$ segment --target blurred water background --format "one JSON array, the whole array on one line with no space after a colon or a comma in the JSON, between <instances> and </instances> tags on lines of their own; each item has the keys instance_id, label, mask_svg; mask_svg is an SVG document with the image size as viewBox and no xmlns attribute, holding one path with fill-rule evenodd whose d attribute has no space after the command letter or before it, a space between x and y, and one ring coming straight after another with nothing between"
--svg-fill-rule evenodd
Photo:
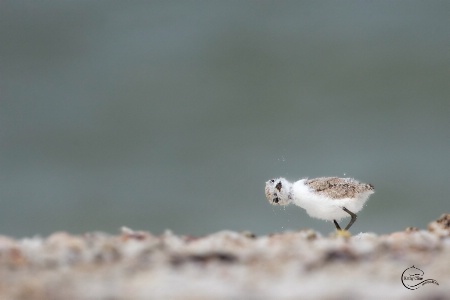
<instances>
[{"instance_id":1,"label":"blurred water background","mask_svg":"<svg viewBox=\"0 0 450 300\"><path fill-rule=\"evenodd\" d=\"M334 229L333 223L312 219L298 207L281 208L270 206L264 196L264 182L279 175L294 180L304 177L329 176L349 176L375 185L376 191L352 228L353 233L369 231L379 233L401 230L408 226L422 227L450 208L450 1L73 1L1 1L0 11L0 233L17 237L42 235L61 230L77 233L97 230L116 233L122 225L159 234L168 228L179 234L201 235L224 229L252 231L261 234L292 229L313 228L327 234Z\"/></svg>"}]
</instances>

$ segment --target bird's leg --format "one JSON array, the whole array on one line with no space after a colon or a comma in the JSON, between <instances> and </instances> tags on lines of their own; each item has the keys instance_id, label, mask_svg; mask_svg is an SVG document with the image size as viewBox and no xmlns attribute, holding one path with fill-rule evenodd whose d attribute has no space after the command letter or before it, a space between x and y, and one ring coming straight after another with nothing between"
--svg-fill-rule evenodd
<instances>
[{"instance_id":1,"label":"bird's leg","mask_svg":"<svg viewBox=\"0 0 450 300\"><path fill-rule=\"evenodd\" d=\"M346 227L345 230L348 230L353 224L356 220L357 219L357 215L354 213L350 211L345 207L341 208L351 216L351 219L349 223Z\"/></svg>"},{"instance_id":2,"label":"bird's leg","mask_svg":"<svg viewBox=\"0 0 450 300\"><path fill-rule=\"evenodd\" d=\"M337 231L337 236L340 237L346 238L346 239L350 237L351 236L349 232L346 230L342 230L340 226L339 225L336 220L333 220L334 223L336 227Z\"/></svg>"},{"instance_id":3,"label":"bird's leg","mask_svg":"<svg viewBox=\"0 0 450 300\"><path fill-rule=\"evenodd\" d=\"M337 230L341 230L341 228L337 222L338 221L334 220L333 221Z\"/></svg>"}]
</instances>

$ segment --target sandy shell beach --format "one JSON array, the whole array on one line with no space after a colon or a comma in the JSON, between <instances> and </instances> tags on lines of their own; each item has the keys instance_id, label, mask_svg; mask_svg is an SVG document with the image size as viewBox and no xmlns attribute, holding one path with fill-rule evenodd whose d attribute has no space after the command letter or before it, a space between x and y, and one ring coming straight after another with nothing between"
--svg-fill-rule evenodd
<instances>
[{"instance_id":1,"label":"sandy shell beach","mask_svg":"<svg viewBox=\"0 0 450 300\"><path fill-rule=\"evenodd\" d=\"M137 231L124 227L118 236L95 232L79 235L57 232L45 238L37 237L16 240L5 236L0 236L0 299L182 299L398 299L450 299L450 214L444 214L425 229L412 228L384 235L365 233L354 234L351 238L336 237L333 233L326 237L310 229L256 236L250 232L219 231L203 237L180 236L168 231L158 237L149 232ZM420 280L412 281L402 280L412 266L423 272ZM406 286L428 280L413 290Z\"/></svg>"}]
</instances>

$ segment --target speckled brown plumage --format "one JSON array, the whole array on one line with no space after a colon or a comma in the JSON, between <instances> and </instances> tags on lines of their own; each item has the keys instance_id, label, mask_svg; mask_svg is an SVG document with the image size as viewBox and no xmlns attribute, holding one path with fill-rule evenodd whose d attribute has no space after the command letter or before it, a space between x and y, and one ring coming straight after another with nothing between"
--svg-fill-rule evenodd
<instances>
[{"instance_id":1,"label":"speckled brown plumage","mask_svg":"<svg viewBox=\"0 0 450 300\"><path fill-rule=\"evenodd\" d=\"M373 185L369 184L361 183L352 178L326 177L319 177L321 178L307 179L305 180L305 184L313 190L319 194L324 195L328 197L333 199L352 198L356 198L358 194L374 190Z\"/></svg>"}]
</instances>

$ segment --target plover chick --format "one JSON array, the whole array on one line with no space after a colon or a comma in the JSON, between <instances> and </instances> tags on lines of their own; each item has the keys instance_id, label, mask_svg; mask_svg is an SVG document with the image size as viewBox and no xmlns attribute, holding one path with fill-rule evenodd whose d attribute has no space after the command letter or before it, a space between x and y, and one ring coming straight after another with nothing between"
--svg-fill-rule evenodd
<instances>
[{"instance_id":1,"label":"plover chick","mask_svg":"<svg viewBox=\"0 0 450 300\"><path fill-rule=\"evenodd\" d=\"M266 182L265 190L265 194L269 202L273 205L288 205L292 203L305 209L309 216L320 219L333 221L339 233L343 231L337 221L350 216L350 221L344 230L347 231L355 222L357 217L356 213L361 210L371 194L374 193L374 187L370 184L361 183L352 178L324 177L310 179L302 179L295 182L291 183L284 178L272 179Z\"/></svg>"}]
</instances>

